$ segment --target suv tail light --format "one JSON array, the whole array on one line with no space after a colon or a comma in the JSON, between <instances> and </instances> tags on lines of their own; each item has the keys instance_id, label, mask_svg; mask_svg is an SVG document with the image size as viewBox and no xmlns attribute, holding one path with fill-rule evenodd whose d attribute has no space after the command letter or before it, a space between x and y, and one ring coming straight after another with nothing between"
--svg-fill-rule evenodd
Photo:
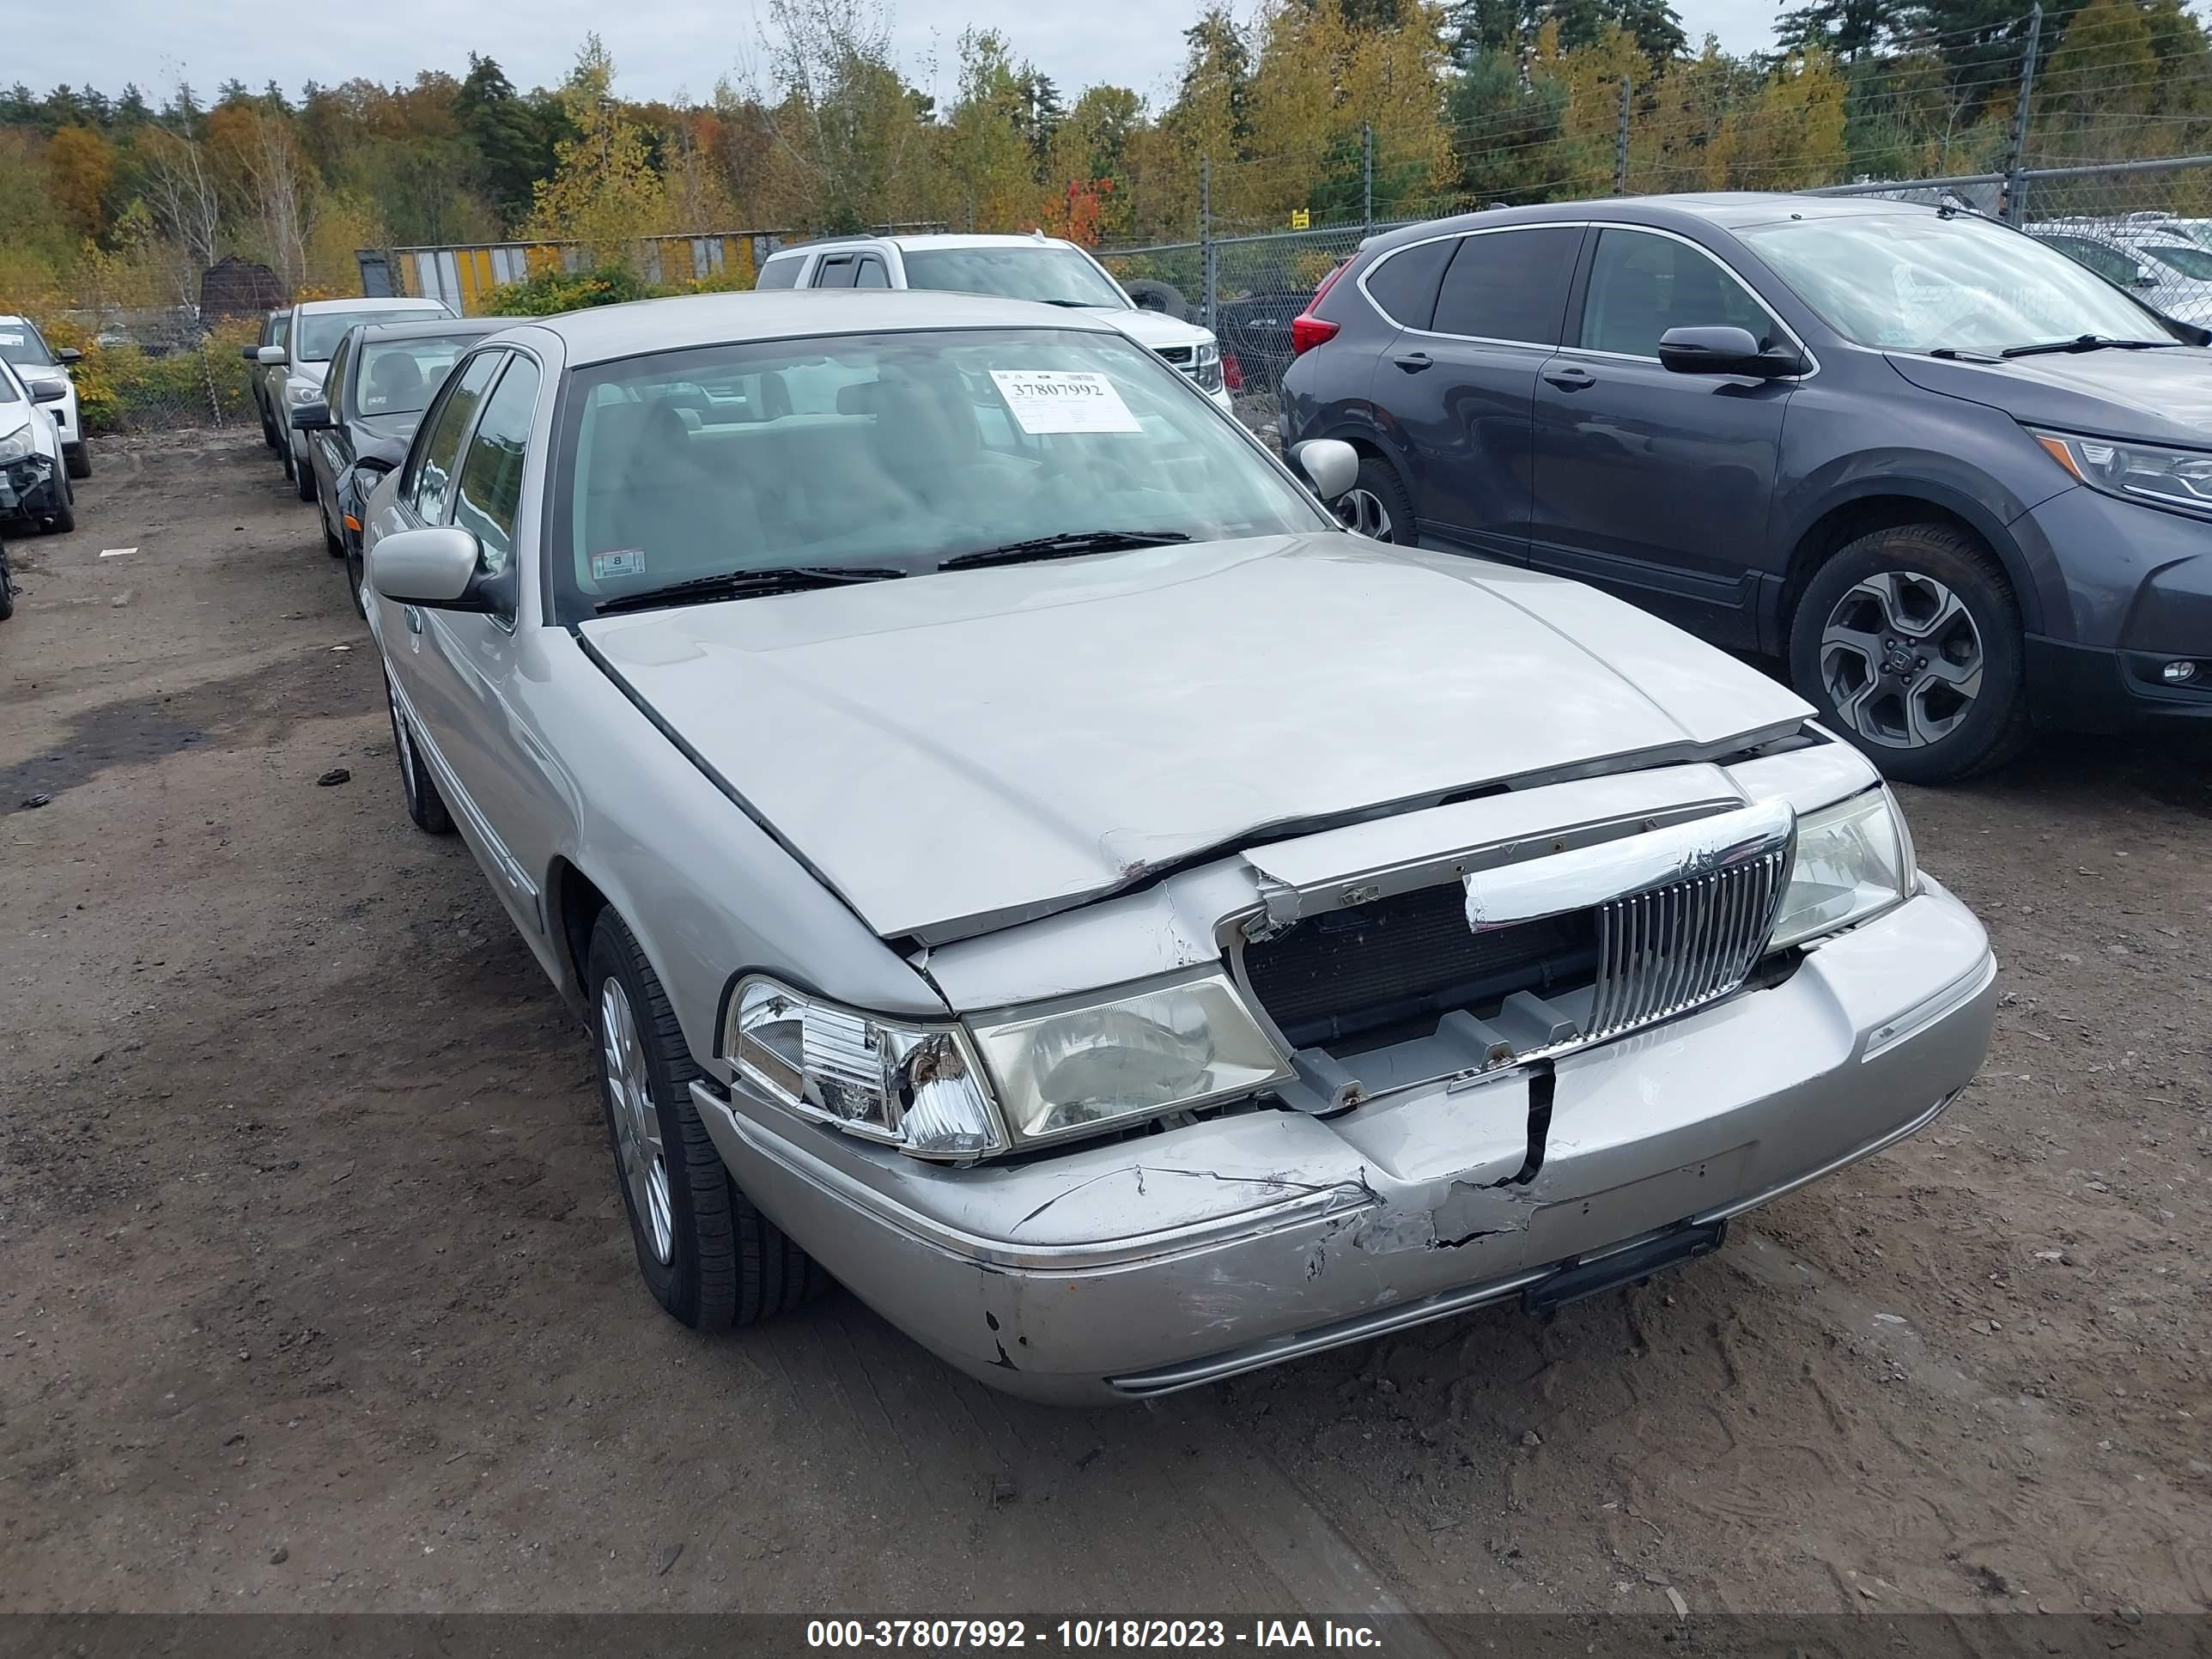
<instances>
[{"instance_id":1,"label":"suv tail light","mask_svg":"<svg viewBox=\"0 0 2212 1659\"><path fill-rule=\"evenodd\" d=\"M1292 354L1294 358L1332 338L1340 330L1340 324L1315 316L1315 310L1334 283L1350 265L1352 260L1347 258L1339 262L1322 280L1316 288L1304 313L1293 319L1291 327Z\"/></svg>"},{"instance_id":2,"label":"suv tail light","mask_svg":"<svg viewBox=\"0 0 2212 1659\"><path fill-rule=\"evenodd\" d=\"M1340 331L1340 325L1336 322L1316 317L1309 313L1293 319L1291 327L1291 349L1294 356L1300 356L1331 338Z\"/></svg>"}]
</instances>

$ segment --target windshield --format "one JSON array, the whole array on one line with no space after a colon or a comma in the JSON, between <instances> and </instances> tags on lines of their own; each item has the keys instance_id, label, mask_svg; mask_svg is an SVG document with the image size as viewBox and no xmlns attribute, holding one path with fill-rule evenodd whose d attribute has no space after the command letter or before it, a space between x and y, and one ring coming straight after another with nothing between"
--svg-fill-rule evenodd
<instances>
[{"instance_id":1,"label":"windshield","mask_svg":"<svg viewBox=\"0 0 2212 1659\"><path fill-rule=\"evenodd\" d=\"M302 313L299 319L297 337L290 355L295 362L326 362L348 329L358 324L393 323L437 319L449 314L439 307L427 307L420 309L386 309Z\"/></svg>"},{"instance_id":2,"label":"windshield","mask_svg":"<svg viewBox=\"0 0 2212 1659\"><path fill-rule=\"evenodd\" d=\"M902 258L908 288L992 295L1011 298L1120 310L1130 308L1123 295L1089 258L1071 246L1040 246L903 250Z\"/></svg>"},{"instance_id":3,"label":"windshield","mask_svg":"<svg viewBox=\"0 0 2212 1659\"><path fill-rule=\"evenodd\" d=\"M1740 233L1811 308L1841 335L1863 346L1911 352L1952 349L1990 355L2011 347L2095 336L2122 339L2172 338L2154 316L2065 255L2026 235L1975 217L1900 214L1793 221L1746 228Z\"/></svg>"},{"instance_id":4,"label":"windshield","mask_svg":"<svg viewBox=\"0 0 2212 1659\"><path fill-rule=\"evenodd\" d=\"M430 337L362 343L356 366L348 372L357 414L368 417L422 412L461 353L481 335Z\"/></svg>"},{"instance_id":5,"label":"windshield","mask_svg":"<svg viewBox=\"0 0 2212 1659\"><path fill-rule=\"evenodd\" d=\"M44 342L35 331L19 323L0 323L0 357L13 365L39 367L52 366L55 361L46 349Z\"/></svg>"},{"instance_id":6,"label":"windshield","mask_svg":"<svg viewBox=\"0 0 2212 1659\"><path fill-rule=\"evenodd\" d=\"M1333 530L1335 523L1182 378L1121 336L1044 328L860 335L671 352L592 367L573 374L564 396L547 548L551 612L564 623L583 619L602 605L688 580L779 568L933 574L945 560L1033 538L1104 529L1214 538Z\"/></svg>"}]
</instances>

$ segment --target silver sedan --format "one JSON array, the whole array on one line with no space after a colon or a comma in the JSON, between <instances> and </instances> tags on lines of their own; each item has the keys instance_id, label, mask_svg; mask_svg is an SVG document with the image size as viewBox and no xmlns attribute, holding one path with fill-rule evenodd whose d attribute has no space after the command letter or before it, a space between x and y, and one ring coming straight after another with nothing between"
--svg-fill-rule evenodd
<instances>
[{"instance_id":1,"label":"silver sedan","mask_svg":"<svg viewBox=\"0 0 2212 1659\"><path fill-rule=\"evenodd\" d=\"M611 308L517 326L463 359L368 509L368 586L409 812L425 830L459 830L542 965L594 1030L614 1164L646 1284L669 1314L704 1328L790 1310L834 1278L951 1364L1007 1390L1061 1401L1135 1399L1510 1298L1546 1310L1717 1248L1732 1216L1884 1147L1929 1121L1974 1075L1990 1036L1996 972L1982 927L1917 861L1896 803L1865 761L1771 680L1607 596L1517 568L1366 541L1331 516L1358 464L1343 444L1309 444L1286 468L1143 348L1083 313L944 294L755 293Z\"/></svg>"}]
</instances>

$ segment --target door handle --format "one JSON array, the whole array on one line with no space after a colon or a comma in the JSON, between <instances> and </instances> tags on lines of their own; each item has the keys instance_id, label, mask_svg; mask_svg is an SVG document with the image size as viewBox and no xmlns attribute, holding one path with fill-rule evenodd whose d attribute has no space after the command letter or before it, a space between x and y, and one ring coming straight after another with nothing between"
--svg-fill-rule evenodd
<instances>
[{"instance_id":1,"label":"door handle","mask_svg":"<svg viewBox=\"0 0 2212 1659\"><path fill-rule=\"evenodd\" d=\"M1432 366L1434 360L1425 351L1416 351L1395 356L1393 360L1401 369L1409 374L1419 373Z\"/></svg>"},{"instance_id":2,"label":"door handle","mask_svg":"<svg viewBox=\"0 0 2212 1659\"><path fill-rule=\"evenodd\" d=\"M1595 384L1595 377L1586 369L1572 365L1544 370L1542 377L1548 382L1564 390L1573 391L1586 388Z\"/></svg>"}]
</instances>

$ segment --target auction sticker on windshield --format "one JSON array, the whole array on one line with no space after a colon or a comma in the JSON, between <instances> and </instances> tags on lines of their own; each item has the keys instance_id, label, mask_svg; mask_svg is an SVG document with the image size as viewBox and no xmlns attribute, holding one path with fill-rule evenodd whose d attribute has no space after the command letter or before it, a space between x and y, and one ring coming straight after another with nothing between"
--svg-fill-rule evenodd
<instances>
[{"instance_id":1,"label":"auction sticker on windshield","mask_svg":"<svg viewBox=\"0 0 2212 1659\"><path fill-rule=\"evenodd\" d=\"M991 370L991 375L1022 431L1033 435L1072 433L1139 432L1142 427L1107 376L1096 371Z\"/></svg>"}]
</instances>

